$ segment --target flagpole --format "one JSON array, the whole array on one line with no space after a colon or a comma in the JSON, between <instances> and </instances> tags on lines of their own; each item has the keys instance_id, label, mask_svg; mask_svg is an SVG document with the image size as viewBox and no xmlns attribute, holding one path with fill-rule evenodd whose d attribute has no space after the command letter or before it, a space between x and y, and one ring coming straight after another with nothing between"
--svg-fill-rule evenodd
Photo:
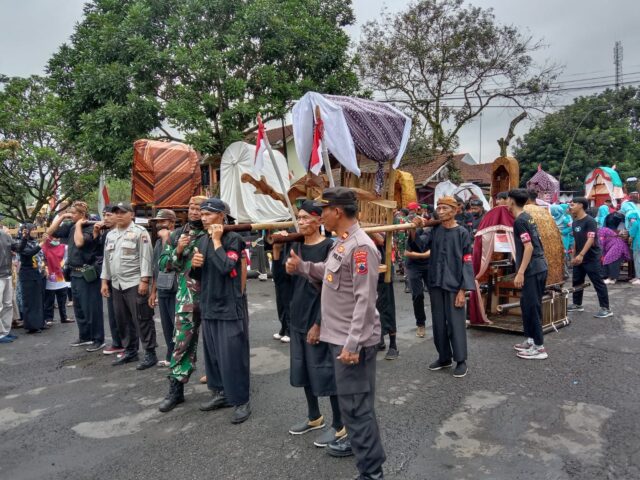
<instances>
[{"instance_id":1,"label":"flagpole","mask_svg":"<svg viewBox=\"0 0 640 480\"><path fill-rule=\"evenodd\" d=\"M265 132L263 140L267 149L270 159L277 176L284 197L286 201L287 206L290 212L295 228L296 232L300 231L299 230L298 224L295 212L292 205L288 195L288 191L285 186L285 184L275 159L268 137ZM261 116L258 112L258 121L261 122Z\"/></svg>"},{"instance_id":2,"label":"flagpole","mask_svg":"<svg viewBox=\"0 0 640 480\"><path fill-rule=\"evenodd\" d=\"M329 182L331 188L335 187L335 184L331 168L328 154L328 150L324 138L324 127L323 125L321 134L322 136L322 154L323 162L325 169ZM316 115L316 121L321 120L321 114L319 105L316 105L315 113Z\"/></svg>"}]
</instances>

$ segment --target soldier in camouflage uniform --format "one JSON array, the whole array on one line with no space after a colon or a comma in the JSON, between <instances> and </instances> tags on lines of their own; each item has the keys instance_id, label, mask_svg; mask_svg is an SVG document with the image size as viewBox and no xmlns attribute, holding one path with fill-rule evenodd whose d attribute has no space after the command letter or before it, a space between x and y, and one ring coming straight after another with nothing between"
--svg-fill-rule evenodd
<instances>
[{"instance_id":1,"label":"soldier in camouflage uniform","mask_svg":"<svg viewBox=\"0 0 640 480\"><path fill-rule=\"evenodd\" d=\"M192 257L197 251L197 246L200 239L207 234L200 219L200 205L207 197L199 196L191 198L189 206L189 223L180 229L176 230L161 255L159 266L160 271L176 271L178 286L176 296L176 305L174 338L175 346L171 357L169 378L170 382L170 390L158 409L162 412L168 412L180 403L184 402L184 384L188 382L191 375L195 368L200 322L201 322L199 302L200 290L200 282L190 277Z\"/></svg>"}]
</instances>

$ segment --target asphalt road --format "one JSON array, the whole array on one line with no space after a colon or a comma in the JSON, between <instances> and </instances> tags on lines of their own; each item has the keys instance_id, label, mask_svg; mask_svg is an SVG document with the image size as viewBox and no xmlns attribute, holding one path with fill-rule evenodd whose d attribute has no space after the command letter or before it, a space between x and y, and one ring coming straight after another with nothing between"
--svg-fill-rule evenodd
<instances>
[{"instance_id":1,"label":"asphalt road","mask_svg":"<svg viewBox=\"0 0 640 480\"><path fill-rule=\"evenodd\" d=\"M615 317L601 321L591 317L596 308L592 290L585 295L586 312L573 315L572 325L546 336L549 360L527 361L516 358L512 346L519 336L469 329L469 376L454 380L450 371L430 372L425 366L436 357L431 338L417 339L408 295L397 285L400 359L393 361L378 360L377 413L388 458L384 468L388 479L544 479L640 479L640 300L638 288L624 283L610 289ZM139 373L133 366L111 367L111 357L67 346L77 335L75 324L59 325L39 335L22 335L12 344L0 345L0 476L1 480L43 479L281 479L349 479L357 475L353 459L333 459L313 445L314 432L297 438L287 433L288 427L306 416L303 390L290 387L288 377L288 347L270 338L278 328L272 282L249 281L252 360L252 418L237 427L229 423L231 411L199 412L198 404L209 397L205 387L196 382L205 369L201 366L185 390L187 401L167 415L156 410L168 387L163 369L155 368ZM321 401L323 412L330 414L328 401ZM158 322L158 340L163 339Z\"/></svg>"}]
</instances>

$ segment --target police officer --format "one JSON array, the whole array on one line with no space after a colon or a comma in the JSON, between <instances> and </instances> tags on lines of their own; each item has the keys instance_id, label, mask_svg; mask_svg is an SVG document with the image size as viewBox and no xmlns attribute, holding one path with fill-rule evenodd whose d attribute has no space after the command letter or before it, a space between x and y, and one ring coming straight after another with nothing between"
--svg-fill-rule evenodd
<instances>
[{"instance_id":1,"label":"police officer","mask_svg":"<svg viewBox=\"0 0 640 480\"><path fill-rule=\"evenodd\" d=\"M344 187L327 188L315 205L322 207L322 220L326 229L337 232L337 238L325 262L315 263L302 261L292 250L286 265L288 273L302 275L313 281L322 282L321 306L322 316L322 327L319 340L330 344L335 360L335 377L341 414L347 429L347 435L329 444L326 451L333 456L355 455L361 479L383 479L382 463L387 459L382 446L374 408L376 361L376 347L380 340L381 330L379 315L376 309L376 294L380 261L379 253L370 237L361 229L357 220L358 205L354 192Z\"/></svg>"},{"instance_id":2,"label":"police officer","mask_svg":"<svg viewBox=\"0 0 640 480\"><path fill-rule=\"evenodd\" d=\"M234 407L231 422L237 424L247 421L251 413L250 402L249 338L248 331L248 312L243 280L246 276L246 261L244 257L244 241L241 236L234 232L224 232L223 225L226 219L224 202L217 198L210 198L200 205L202 223L211 235L202 238L192 260L192 276L201 280L200 306L202 318L202 331L207 384L213 395L211 399L200 406L200 410L207 411L227 407Z\"/></svg>"},{"instance_id":3,"label":"police officer","mask_svg":"<svg viewBox=\"0 0 640 480\"><path fill-rule=\"evenodd\" d=\"M119 331L125 350L124 354L113 362L114 367L138 360L139 335L145 351L144 359L136 368L141 371L157 364L155 349L157 345L153 311L148 305L149 285L152 274L152 250L150 236L146 230L133 222L134 215L132 205L121 202L113 206L116 227L108 233L105 244L101 293L105 298L113 293L113 303Z\"/></svg>"}]
</instances>

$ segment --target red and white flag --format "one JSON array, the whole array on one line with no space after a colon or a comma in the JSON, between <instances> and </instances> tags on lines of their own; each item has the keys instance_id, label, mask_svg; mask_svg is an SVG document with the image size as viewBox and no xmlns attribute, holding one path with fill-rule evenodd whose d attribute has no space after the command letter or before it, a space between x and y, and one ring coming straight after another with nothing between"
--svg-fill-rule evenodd
<instances>
[{"instance_id":1,"label":"red and white flag","mask_svg":"<svg viewBox=\"0 0 640 480\"><path fill-rule=\"evenodd\" d=\"M323 164L322 159L322 149L323 127L323 123L322 119L318 118L315 125L314 129L313 144L312 143L311 157L309 167L310 171L315 175L319 175Z\"/></svg>"},{"instance_id":2,"label":"red and white flag","mask_svg":"<svg viewBox=\"0 0 640 480\"><path fill-rule=\"evenodd\" d=\"M101 175L99 181L98 204L98 212L101 217L105 207L105 206L109 204L110 200L107 186L106 184L104 175Z\"/></svg>"},{"instance_id":3,"label":"red and white flag","mask_svg":"<svg viewBox=\"0 0 640 480\"><path fill-rule=\"evenodd\" d=\"M254 161L254 166L253 168L254 172L259 173L262 171L264 164L264 154L267 148L268 139L265 132L264 125L262 121L261 117L258 113L257 119L258 127L258 132L256 140L256 147Z\"/></svg>"}]
</instances>

